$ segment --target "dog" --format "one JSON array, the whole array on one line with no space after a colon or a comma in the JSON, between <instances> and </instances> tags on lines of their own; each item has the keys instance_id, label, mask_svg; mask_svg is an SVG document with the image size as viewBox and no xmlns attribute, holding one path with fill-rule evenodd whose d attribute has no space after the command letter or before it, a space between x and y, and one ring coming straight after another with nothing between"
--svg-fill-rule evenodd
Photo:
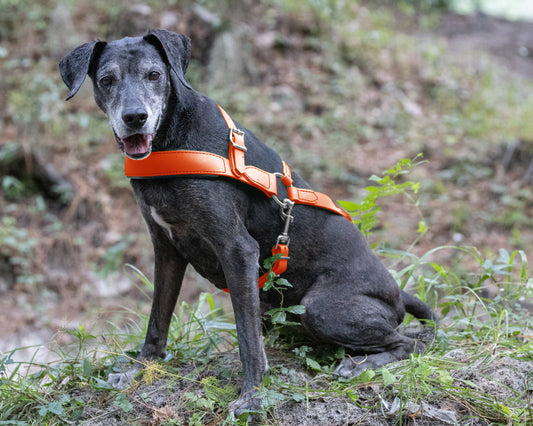
<instances>
[{"instance_id":1,"label":"dog","mask_svg":"<svg viewBox=\"0 0 533 426\"><path fill-rule=\"evenodd\" d=\"M352 356L341 361L335 372L342 377L355 377L365 370L406 358L412 353L421 353L426 347L420 339L430 340L434 334L432 310L418 299L403 291L372 251L362 234L349 220L328 210L306 205L294 205L290 232L291 256L284 276L293 286L284 291L282 300L278 291L260 291L257 282L261 262L271 256L270 249L282 226L277 203L255 188L232 179L194 175L131 180L133 191L150 233L155 255L154 290L153 301L145 342L137 360L141 361L165 357L169 326L179 293L186 266L190 264L219 289L229 288L235 318L242 370L241 394L229 409L236 416L246 410L259 410L262 404L256 394L268 366L263 343L261 315L266 310L281 306L303 305L306 311L299 317L303 328L316 342L343 346ZM145 159L154 152L173 150L197 150L228 157L228 127L214 101L194 90L184 77L190 58L190 39L184 35L162 30L154 30L143 36L107 42L97 40L81 45L60 61L60 73L69 90L67 100L74 96L88 74L92 81L96 103L108 117L119 148L131 159ZM246 133L246 163L273 173L283 173L283 162L276 153L258 140L254 134L236 123ZM410 336L397 332L406 312L410 312L424 324L423 332ZM127 386L142 367L139 361L128 372L110 375L109 380L116 388ZM292 174L294 185L304 189L310 186L296 173ZM279 199L286 198L286 189L281 184Z\"/></svg>"}]
</instances>

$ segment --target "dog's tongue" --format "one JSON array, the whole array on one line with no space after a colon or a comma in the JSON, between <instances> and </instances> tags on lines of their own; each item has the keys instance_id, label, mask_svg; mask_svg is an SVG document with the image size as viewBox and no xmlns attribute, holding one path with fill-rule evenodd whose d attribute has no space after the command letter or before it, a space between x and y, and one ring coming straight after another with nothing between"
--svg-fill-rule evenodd
<instances>
[{"instance_id":1,"label":"dog's tongue","mask_svg":"<svg viewBox=\"0 0 533 426\"><path fill-rule=\"evenodd\" d=\"M150 134L146 135L140 134L136 134L122 139L124 145L124 150L127 155L132 157L139 156L145 154L150 150L150 145L153 137L154 136Z\"/></svg>"}]
</instances>

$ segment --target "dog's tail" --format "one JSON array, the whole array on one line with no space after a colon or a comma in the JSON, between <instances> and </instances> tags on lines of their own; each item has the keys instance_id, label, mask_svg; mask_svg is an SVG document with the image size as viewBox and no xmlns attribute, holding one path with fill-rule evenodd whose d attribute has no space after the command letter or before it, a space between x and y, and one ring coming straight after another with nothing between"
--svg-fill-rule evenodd
<instances>
[{"instance_id":1,"label":"dog's tail","mask_svg":"<svg viewBox=\"0 0 533 426\"><path fill-rule=\"evenodd\" d=\"M420 332L414 333L406 333L407 336L418 339L424 342L429 343L433 342L436 336L437 320L435 315L431 308L419 299L402 290L400 291L401 299L407 312L417 318L424 327Z\"/></svg>"}]
</instances>

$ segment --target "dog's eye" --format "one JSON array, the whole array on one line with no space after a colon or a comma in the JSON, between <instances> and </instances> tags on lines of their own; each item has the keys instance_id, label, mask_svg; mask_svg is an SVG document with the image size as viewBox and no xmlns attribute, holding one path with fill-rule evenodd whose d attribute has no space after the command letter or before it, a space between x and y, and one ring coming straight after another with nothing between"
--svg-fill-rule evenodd
<instances>
[{"instance_id":1,"label":"dog's eye","mask_svg":"<svg viewBox=\"0 0 533 426\"><path fill-rule=\"evenodd\" d=\"M104 76L99 80L101 85L105 87L107 87L111 86L113 82L113 78L110 76Z\"/></svg>"},{"instance_id":2,"label":"dog's eye","mask_svg":"<svg viewBox=\"0 0 533 426\"><path fill-rule=\"evenodd\" d=\"M155 81L159 79L160 75L160 73L156 71L151 71L148 76L148 79L151 81Z\"/></svg>"}]
</instances>

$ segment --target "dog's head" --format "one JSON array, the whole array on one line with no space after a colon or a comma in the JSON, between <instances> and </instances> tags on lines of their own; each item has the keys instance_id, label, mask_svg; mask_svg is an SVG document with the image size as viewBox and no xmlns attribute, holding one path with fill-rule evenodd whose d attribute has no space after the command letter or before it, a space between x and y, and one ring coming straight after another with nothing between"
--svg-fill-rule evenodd
<instances>
[{"instance_id":1,"label":"dog's head","mask_svg":"<svg viewBox=\"0 0 533 426\"><path fill-rule=\"evenodd\" d=\"M172 89L178 86L190 88L184 76L190 57L190 40L186 36L163 30L155 30L143 37L126 38L110 42L96 41L84 44L75 49L60 62L60 70L63 80L70 90L66 100L71 98L78 92L87 74L92 79L96 103L108 116L118 145L130 158L139 159L147 157L152 152L152 143L163 120L168 99Z\"/></svg>"}]
</instances>

